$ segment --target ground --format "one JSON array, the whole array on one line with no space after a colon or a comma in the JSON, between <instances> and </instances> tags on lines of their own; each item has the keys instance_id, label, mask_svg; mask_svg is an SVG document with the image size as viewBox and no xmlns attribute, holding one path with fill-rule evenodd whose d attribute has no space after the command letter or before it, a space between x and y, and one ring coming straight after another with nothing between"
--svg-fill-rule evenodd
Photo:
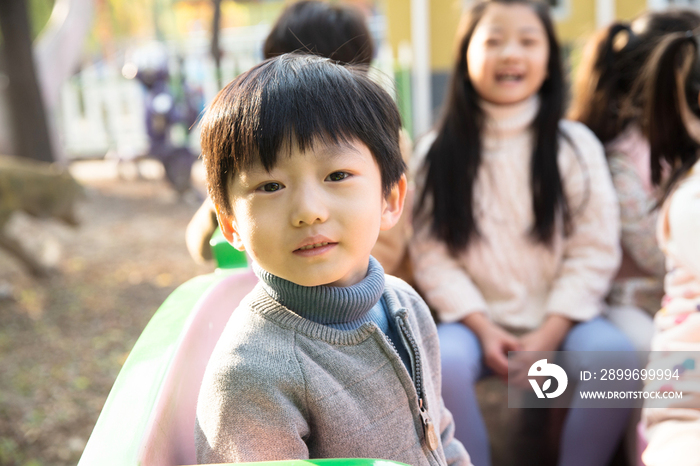
<instances>
[{"instance_id":1,"label":"ground","mask_svg":"<svg viewBox=\"0 0 700 466\"><path fill-rule=\"evenodd\" d=\"M54 270L48 279L32 279L5 251L0 251L0 465L76 465L117 374L143 328L162 302L177 286L190 278L214 270L214 265L197 265L186 252L184 237L185 227L198 206L193 199L179 200L159 177L159 167L147 164L142 167L146 178L119 179L114 166L107 162L74 164L72 170L86 188L87 196L78 209L83 223L76 230L50 220L36 220L19 214L10 223L10 231Z\"/></svg>"}]
</instances>

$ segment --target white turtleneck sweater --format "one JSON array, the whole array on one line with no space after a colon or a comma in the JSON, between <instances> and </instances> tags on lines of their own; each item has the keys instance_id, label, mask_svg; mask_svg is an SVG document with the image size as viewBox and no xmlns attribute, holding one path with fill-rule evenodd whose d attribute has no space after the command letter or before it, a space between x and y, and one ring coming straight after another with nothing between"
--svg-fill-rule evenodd
<instances>
[{"instance_id":1,"label":"white turtleneck sweater","mask_svg":"<svg viewBox=\"0 0 700 466\"><path fill-rule=\"evenodd\" d=\"M573 231L566 238L559 226L551 247L533 241L529 234L534 222L530 181L530 161L534 137L531 126L539 107L539 99L534 97L518 104L503 107L482 102L486 122L482 145L482 160L475 186L475 216L481 236L456 257L450 255L445 244L431 235L429 221L415 226L416 233L410 247L416 283L426 300L436 311L443 322L455 322L473 312L484 312L496 323L510 328L530 330L538 327L548 314L559 314L576 321L587 321L600 313L603 301L620 261L618 204L601 144L590 130L580 123L564 120L560 121L560 130L575 144L576 151L566 138L560 138L558 162L572 218ZM413 165L419 167L436 136L432 132L418 144ZM419 172L418 185L422 185Z\"/></svg>"}]
</instances>

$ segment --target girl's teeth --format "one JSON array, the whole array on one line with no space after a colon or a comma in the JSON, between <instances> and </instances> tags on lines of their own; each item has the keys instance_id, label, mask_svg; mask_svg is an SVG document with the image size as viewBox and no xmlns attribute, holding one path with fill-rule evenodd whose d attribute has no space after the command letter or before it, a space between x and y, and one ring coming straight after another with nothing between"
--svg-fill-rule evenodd
<instances>
[{"instance_id":1,"label":"girl's teeth","mask_svg":"<svg viewBox=\"0 0 700 466\"><path fill-rule=\"evenodd\" d=\"M311 245L309 245L299 248L302 250L306 250L324 246L330 244L327 242L324 242L315 244Z\"/></svg>"}]
</instances>

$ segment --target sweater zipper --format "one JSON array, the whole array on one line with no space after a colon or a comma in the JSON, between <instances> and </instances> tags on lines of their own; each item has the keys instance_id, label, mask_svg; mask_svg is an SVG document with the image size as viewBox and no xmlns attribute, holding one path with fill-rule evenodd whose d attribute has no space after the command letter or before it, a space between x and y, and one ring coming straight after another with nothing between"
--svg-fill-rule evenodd
<instances>
[{"instance_id":1,"label":"sweater zipper","mask_svg":"<svg viewBox=\"0 0 700 466\"><path fill-rule=\"evenodd\" d=\"M398 318L397 320L403 336L409 348L409 356L412 356L414 383L418 398L418 406L424 433L425 442L429 450L434 453L439 444L434 425L424 404L425 395L423 390L422 367L417 343L408 329L406 324L402 318Z\"/></svg>"}]
</instances>

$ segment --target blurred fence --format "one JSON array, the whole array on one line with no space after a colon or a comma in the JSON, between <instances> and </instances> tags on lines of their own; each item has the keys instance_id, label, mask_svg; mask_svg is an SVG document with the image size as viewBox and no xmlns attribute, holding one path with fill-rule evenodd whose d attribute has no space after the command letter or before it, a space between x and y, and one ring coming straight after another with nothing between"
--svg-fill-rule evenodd
<instances>
[{"instance_id":1,"label":"blurred fence","mask_svg":"<svg viewBox=\"0 0 700 466\"><path fill-rule=\"evenodd\" d=\"M125 78L122 74L121 64L104 61L85 68L62 86L59 120L62 140L67 155L70 159L112 157L125 160L147 155L149 144L145 120L144 87L138 80ZM184 80L188 86L198 89L203 97L203 102L210 102L219 90L214 62L210 54L210 36L204 32L190 36L186 41L164 43L172 80ZM371 74L380 83L396 98L407 128L411 128L410 45L403 44L396 59L385 39L385 18L379 15L370 19L369 26L378 47ZM262 45L269 31L269 24L222 30L220 41L222 56L220 67L221 80L224 84L262 60ZM199 153L197 130L196 126L189 143L194 153Z\"/></svg>"}]
</instances>

